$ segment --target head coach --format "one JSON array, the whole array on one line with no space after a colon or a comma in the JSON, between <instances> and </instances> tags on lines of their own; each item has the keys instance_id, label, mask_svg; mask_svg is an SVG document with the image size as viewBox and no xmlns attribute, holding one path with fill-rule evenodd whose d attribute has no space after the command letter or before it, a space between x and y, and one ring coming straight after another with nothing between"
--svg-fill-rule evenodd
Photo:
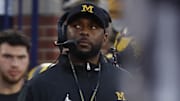
<instances>
[{"instance_id":1,"label":"head coach","mask_svg":"<svg viewBox=\"0 0 180 101\"><path fill-rule=\"evenodd\" d=\"M128 90L126 89L125 82L129 80L130 76L126 71L115 67L110 63L107 62L105 57L101 53L101 48L103 44L107 39L108 33L107 29L111 20L108 13L103 9L99 7L92 3L84 2L74 7L68 11L59 19L58 26L58 39L55 43L59 48L62 52L64 48L68 48L69 51L65 54L60 54L58 59L58 63L53 66L46 71L37 76L28 82L25 86L19 98L19 101L128 101Z\"/></svg>"}]
</instances>

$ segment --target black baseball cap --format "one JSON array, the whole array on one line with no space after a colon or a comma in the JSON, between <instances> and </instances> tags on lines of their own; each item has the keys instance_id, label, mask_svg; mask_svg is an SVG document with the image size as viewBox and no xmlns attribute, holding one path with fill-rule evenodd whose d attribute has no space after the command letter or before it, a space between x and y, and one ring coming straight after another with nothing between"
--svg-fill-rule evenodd
<instances>
[{"instance_id":1,"label":"black baseball cap","mask_svg":"<svg viewBox=\"0 0 180 101\"><path fill-rule=\"evenodd\" d=\"M75 20L75 19L83 16L88 17L95 20L101 27L106 28L108 27L110 22L111 22L111 19L107 11L106 11L102 8L101 8L94 4L89 2L85 2L83 3L82 3L70 9L68 12L69 13L67 17L67 24L68 24Z\"/></svg>"}]
</instances>

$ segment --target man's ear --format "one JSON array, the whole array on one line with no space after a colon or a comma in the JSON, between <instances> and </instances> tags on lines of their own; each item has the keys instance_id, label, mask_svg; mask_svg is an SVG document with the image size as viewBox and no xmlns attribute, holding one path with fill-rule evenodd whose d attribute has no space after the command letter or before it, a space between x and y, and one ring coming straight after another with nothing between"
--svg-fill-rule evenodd
<instances>
[{"instance_id":1,"label":"man's ear","mask_svg":"<svg viewBox=\"0 0 180 101\"><path fill-rule=\"evenodd\" d=\"M104 35L104 41L105 43L108 39L108 32L105 32Z\"/></svg>"}]
</instances>

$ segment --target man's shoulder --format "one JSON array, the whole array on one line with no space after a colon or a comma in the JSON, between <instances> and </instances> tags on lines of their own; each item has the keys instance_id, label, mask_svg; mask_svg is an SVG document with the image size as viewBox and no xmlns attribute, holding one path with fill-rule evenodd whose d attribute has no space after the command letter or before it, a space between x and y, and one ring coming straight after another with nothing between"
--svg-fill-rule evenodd
<instances>
[{"instance_id":1,"label":"man's shoulder","mask_svg":"<svg viewBox=\"0 0 180 101\"><path fill-rule=\"evenodd\" d=\"M68 72L70 72L68 68L67 68L68 66L66 56L61 56L58 63L55 64L51 67L40 73L34 77L29 81L27 82L31 82L28 84L33 85L37 85L45 83L46 84L52 84L54 82L63 82L60 80L64 80L65 77L66 79Z\"/></svg>"},{"instance_id":2,"label":"man's shoulder","mask_svg":"<svg viewBox=\"0 0 180 101\"><path fill-rule=\"evenodd\" d=\"M40 73L35 76L30 80L27 82L31 85L35 85L33 84L38 85L36 84L50 83L50 81L54 80L55 78L56 80L59 75L63 75L64 74L59 72L61 72L61 67L59 67L59 64L57 64L53 66L45 71L44 71Z\"/></svg>"},{"instance_id":3,"label":"man's shoulder","mask_svg":"<svg viewBox=\"0 0 180 101\"><path fill-rule=\"evenodd\" d=\"M114 65L111 63L106 63L104 66L107 71L111 71L111 72L119 74L123 74L131 76L131 73L127 70L121 67L117 64L118 65Z\"/></svg>"}]
</instances>

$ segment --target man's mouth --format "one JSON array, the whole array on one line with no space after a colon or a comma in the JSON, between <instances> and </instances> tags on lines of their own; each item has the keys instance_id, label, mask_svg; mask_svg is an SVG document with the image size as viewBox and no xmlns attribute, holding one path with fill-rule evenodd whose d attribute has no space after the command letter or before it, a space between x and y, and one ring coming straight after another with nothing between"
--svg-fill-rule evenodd
<instances>
[{"instance_id":1,"label":"man's mouth","mask_svg":"<svg viewBox=\"0 0 180 101\"><path fill-rule=\"evenodd\" d=\"M78 42L79 45L82 46L87 46L91 43L86 39L80 39Z\"/></svg>"}]
</instances>

